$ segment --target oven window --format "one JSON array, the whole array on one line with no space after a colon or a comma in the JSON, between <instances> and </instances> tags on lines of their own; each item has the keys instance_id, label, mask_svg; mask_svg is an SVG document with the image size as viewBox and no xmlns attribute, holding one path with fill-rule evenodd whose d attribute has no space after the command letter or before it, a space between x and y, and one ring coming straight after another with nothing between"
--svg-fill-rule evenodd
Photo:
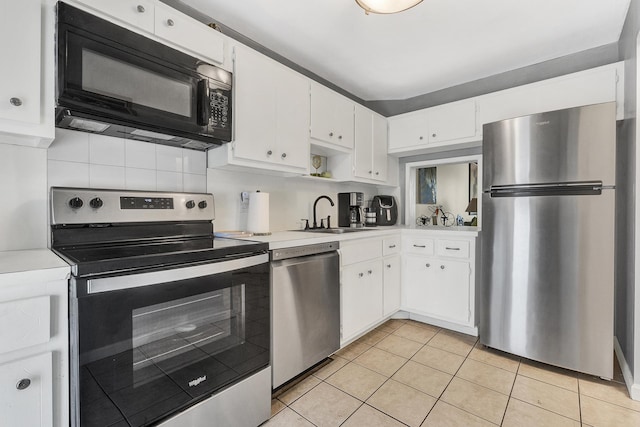
<instances>
[{"instance_id":1,"label":"oven window","mask_svg":"<svg viewBox=\"0 0 640 427\"><path fill-rule=\"evenodd\" d=\"M165 76L108 56L83 48L82 53L82 89L88 91L136 104L188 117L192 117L192 85Z\"/></svg>"},{"instance_id":2,"label":"oven window","mask_svg":"<svg viewBox=\"0 0 640 427\"><path fill-rule=\"evenodd\" d=\"M244 284L232 288L228 288L204 294L136 309L132 313L132 341L134 352L133 363L134 383L142 384L154 378L148 378L149 366L154 365L159 368L163 374L172 374L244 342ZM204 374L195 378L183 378L191 388L208 380Z\"/></svg>"}]
</instances>

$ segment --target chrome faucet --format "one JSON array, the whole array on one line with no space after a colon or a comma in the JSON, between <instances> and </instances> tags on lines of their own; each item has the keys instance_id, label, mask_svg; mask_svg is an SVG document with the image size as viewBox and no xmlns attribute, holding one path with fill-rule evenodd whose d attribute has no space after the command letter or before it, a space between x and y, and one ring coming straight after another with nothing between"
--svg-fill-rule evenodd
<instances>
[{"instance_id":1,"label":"chrome faucet","mask_svg":"<svg viewBox=\"0 0 640 427\"><path fill-rule=\"evenodd\" d=\"M326 195L322 195L317 198L314 203L313 208L313 224L312 229L316 229L318 228L317 223L316 209L318 201L322 199L326 199L330 202L331 206L335 205L332 199Z\"/></svg>"}]
</instances>

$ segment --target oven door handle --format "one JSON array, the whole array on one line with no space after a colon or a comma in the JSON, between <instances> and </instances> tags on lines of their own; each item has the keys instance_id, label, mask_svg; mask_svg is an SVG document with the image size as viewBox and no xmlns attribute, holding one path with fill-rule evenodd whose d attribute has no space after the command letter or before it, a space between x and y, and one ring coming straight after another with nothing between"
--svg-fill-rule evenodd
<instances>
[{"instance_id":1,"label":"oven door handle","mask_svg":"<svg viewBox=\"0 0 640 427\"><path fill-rule=\"evenodd\" d=\"M228 272L259 265L268 262L269 258L268 254L262 254L249 257L207 264L168 270L106 278L92 279L87 280L87 294L93 294L135 288L156 284L182 280Z\"/></svg>"}]
</instances>

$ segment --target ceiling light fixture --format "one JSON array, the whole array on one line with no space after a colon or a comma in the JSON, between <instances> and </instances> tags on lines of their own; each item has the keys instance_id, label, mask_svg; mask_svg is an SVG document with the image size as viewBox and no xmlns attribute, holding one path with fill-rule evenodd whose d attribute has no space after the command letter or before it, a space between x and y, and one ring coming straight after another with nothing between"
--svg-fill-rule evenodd
<instances>
[{"instance_id":1,"label":"ceiling light fixture","mask_svg":"<svg viewBox=\"0 0 640 427\"><path fill-rule=\"evenodd\" d=\"M372 13L381 14L391 14L403 11L413 7L422 2L422 0L355 0L358 5L365 10L366 14Z\"/></svg>"}]
</instances>

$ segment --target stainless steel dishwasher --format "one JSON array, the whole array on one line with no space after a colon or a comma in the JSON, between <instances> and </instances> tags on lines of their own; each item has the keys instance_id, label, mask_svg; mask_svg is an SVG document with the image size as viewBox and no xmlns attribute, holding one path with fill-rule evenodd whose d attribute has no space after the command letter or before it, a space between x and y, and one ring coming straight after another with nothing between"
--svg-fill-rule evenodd
<instances>
[{"instance_id":1,"label":"stainless steel dishwasher","mask_svg":"<svg viewBox=\"0 0 640 427\"><path fill-rule=\"evenodd\" d=\"M340 348L340 298L338 241L325 243L274 250L271 251L272 317L272 387L275 389L324 359Z\"/></svg>"}]
</instances>

